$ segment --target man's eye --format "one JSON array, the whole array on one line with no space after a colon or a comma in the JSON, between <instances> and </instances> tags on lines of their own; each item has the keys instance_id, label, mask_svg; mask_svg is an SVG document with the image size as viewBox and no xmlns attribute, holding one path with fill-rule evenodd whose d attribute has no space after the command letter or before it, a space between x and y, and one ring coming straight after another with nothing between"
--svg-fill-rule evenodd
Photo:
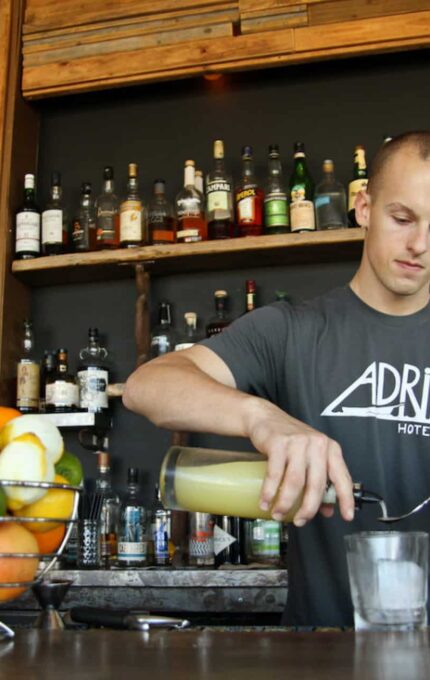
<instances>
[{"instance_id":1,"label":"man's eye","mask_svg":"<svg viewBox=\"0 0 430 680\"><path fill-rule=\"evenodd\" d=\"M410 223L410 218L401 216L398 216L394 215L393 217L396 222L397 223L401 225L405 225Z\"/></svg>"}]
</instances>

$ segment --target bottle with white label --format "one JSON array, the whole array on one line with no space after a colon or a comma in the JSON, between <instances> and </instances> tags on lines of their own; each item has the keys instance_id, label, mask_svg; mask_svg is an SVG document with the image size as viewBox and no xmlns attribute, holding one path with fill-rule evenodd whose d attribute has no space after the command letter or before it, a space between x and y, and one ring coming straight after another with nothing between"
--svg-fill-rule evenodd
<instances>
[{"instance_id":1,"label":"bottle with white label","mask_svg":"<svg viewBox=\"0 0 430 680\"><path fill-rule=\"evenodd\" d=\"M121 567L138 567L147 566L149 561L148 557L148 546L149 542L147 513L138 498L138 492L139 488L138 479L138 470L135 468L128 468L128 475L127 494L121 506L118 534L118 545L117 564Z\"/></svg>"},{"instance_id":2,"label":"bottle with white label","mask_svg":"<svg viewBox=\"0 0 430 680\"><path fill-rule=\"evenodd\" d=\"M193 160L188 160L185 162L184 175L184 185L176 197L175 202L175 206L177 222L177 232L176 237L178 243L188 243L205 240L207 239L207 228L202 195L195 187L195 164Z\"/></svg>"},{"instance_id":3,"label":"bottle with white label","mask_svg":"<svg viewBox=\"0 0 430 680\"><path fill-rule=\"evenodd\" d=\"M15 255L16 259L31 259L40 256L40 213L35 201L35 178L34 174L26 174L24 181L24 196L23 203L16 215L15 250Z\"/></svg>"},{"instance_id":4,"label":"bottle with white label","mask_svg":"<svg viewBox=\"0 0 430 680\"><path fill-rule=\"evenodd\" d=\"M51 179L50 198L45 209L42 213L41 221L42 225L41 229L42 255L58 255L65 251L68 238L67 227L67 222L63 206L62 195L61 176L59 172L52 172Z\"/></svg>"},{"instance_id":5,"label":"bottle with white label","mask_svg":"<svg viewBox=\"0 0 430 680\"><path fill-rule=\"evenodd\" d=\"M50 412L63 413L77 411L79 404L79 390L74 377L68 371L68 350L63 348L58 350L57 355L57 368L53 375L49 376L46 381L45 402L45 411Z\"/></svg>"},{"instance_id":6,"label":"bottle with white label","mask_svg":"<svg viewBox=\"0 0 430 680\"><path fill-rule=\"evenodd\" d=\"M120 206L120 247L127 248L142 246L147 240L146 235L146 213L138 189L138 167L136 163L130 163L128 166L128 173L127 196Z\"/></svg>"},{"instance_id":7,"label":"bottle with white label","mask_svg":"<svg viewBox=\"0 0 430 680\"><path fill-rule=\"evenodd\" d=\"M208 226L208 237L210 240L221 239L226 239L235 235L234 230L234 215L233 202L232 179L225 168L224 159L224 144L222 140L214 140L214 160L213 169L207 174L206 189L206 206Z\"/></svg>"},{"instance_id":8,"label":"bottle with white label","mask_svg":"<svg viewBox=\"0 0 430 680\"><path fill-rule=\"evenodd\" d=\"M291 232L314 231L316 227L313 199L314 187L313 181L306 164L305 147L301 141L294 144L294 166L290 181L290 212Z\"/></svg>"},{"instance_id":9,"label":"bottle with white label","mask_svg":"<svg viewBox=\"0 0 430 680\"><path fill-rule=\"evenodd\" d=\"M119 202L114 190L114 172L112 166L105 166L103 173L103 185L101 194L97 197L96 204L96 249L115 248L119 248Z\"/></svg>"},{"instance_id":10,"label":"bottle with white label","mask_svg":"<svg viewBox=\"0 0 430 680\"><path fill-rule=\"evenodd\" d=\"M36 357L34 351L34 336L31 321L25 320L21 355L17 367L17 390L16 407L23 413L37 413L39 409L40 383L40 363Z\"/></svg>"},{"instance_id":11,"label":"bottle with white label","mask_svg":"<svg viewBox=\"0 0 430 680\"><path fill-rule=\"evenodd\" d=\"M80 408L92 412L101 412L107 410L109 405L108 400L107 388L109 383L108 351L100 345L98 328L90 328L88 332L88 346L82 349L79 354L81 362L78 367L77 374L77 378L79 389L79 402Z\"/></svg>"},{"instance_id":12,"label":"bottle with white label","mask_svg":"<svg viewBox=\"0 0 430 680\"><path fill-rule=\"evenodd\" d=\"M355 203L357 195L360 191L366 190L368 182L368 174L366 161L365 148L360 145L356 145L354 151L354 158L353 177L348 186L348 226L353 227L359 227L355 217Z\"/></svg>"}]
</instances>

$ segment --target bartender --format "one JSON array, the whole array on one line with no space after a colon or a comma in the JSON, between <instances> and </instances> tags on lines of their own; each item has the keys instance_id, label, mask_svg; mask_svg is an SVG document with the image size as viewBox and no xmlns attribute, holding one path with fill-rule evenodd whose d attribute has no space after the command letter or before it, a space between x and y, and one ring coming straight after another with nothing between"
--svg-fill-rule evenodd
<instances>
[{"instance_id":1,"label":"bartender","mask_svg":"<svg viewBox=\"0 0 430 680\"><path fill-rule=\"evenodd\" d=\"M352 609L348 585L343 536L354 531L378 528L375 512L355 513L351 481L359 481L385 498L390 514L401 514L430 494L430 355L429 351L430 325L429 289L430 273L430 131L405 133L380 147L371 166L367 191L358 194L355 206L356 220L366 234L361 262L351 282L304 304L275 303L243 316L221 333L182 352L168 354L139 367L128 379L123 399L125 406L170 430L204 432L249 438L257 450L267 456L268 464L260 501L262 510L272 507L273 518L280 521L301 494L305 493L290 532L289 555L289 593L283 622L290 625L336 626L353 624ZM337 493L338 511L320 504L327 480L333 483ZM401 529L418 528L420 518L413 524L404 524Z\"/></svg>"}]
</instances>

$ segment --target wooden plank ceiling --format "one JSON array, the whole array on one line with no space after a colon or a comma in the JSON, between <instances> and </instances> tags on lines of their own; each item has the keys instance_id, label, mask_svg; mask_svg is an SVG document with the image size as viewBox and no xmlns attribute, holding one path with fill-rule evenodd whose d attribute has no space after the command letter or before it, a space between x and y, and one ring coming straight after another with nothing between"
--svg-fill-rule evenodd
<instances>
[{"instance_id":1,"label":"wooden plank ceiling","mask_svg":"<svg viewBox=\"0 0 430 680\"><path fill-rule=\"evenodd\" d=\"M124 84L167 79L201 73L244 69L337 56L403 49L430 45L430 0L282 0L153 0L63 0L27 0L23 32L23 92L28 98L98 89Z\"/></svg>"}]
</instances>

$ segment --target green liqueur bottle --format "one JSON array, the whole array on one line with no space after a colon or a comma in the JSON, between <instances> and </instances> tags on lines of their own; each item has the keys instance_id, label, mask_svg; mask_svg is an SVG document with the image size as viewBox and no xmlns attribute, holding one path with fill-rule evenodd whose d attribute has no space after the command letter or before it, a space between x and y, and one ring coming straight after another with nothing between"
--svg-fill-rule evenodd
<instances>
[{"instance_id":1,"label":"green liqueur bottle","mask_svg":"<svg viewBox=\"0 0 430 680\"><path fill-rule=\"evenodd\" d=\"M315 217L313 201L314 185L312 178L307 167L305 153L305 145L301 142L294 143L294 166L290 181L290 210L291 232L311 231L315 231Z\"/></svg>"},{"instance_id":2,"label":"green liqueur bottle","mask_svg":"<svg viewBox=\"0 0 430 680\"><path fill-rule=\"evenodd\" d=\"M265 189L264 208L264 229L266 234L274 234L289 232L289 213L287 197L284 182L278 145L269 145L268 176Z\"/></svg>"}]
</instances>

